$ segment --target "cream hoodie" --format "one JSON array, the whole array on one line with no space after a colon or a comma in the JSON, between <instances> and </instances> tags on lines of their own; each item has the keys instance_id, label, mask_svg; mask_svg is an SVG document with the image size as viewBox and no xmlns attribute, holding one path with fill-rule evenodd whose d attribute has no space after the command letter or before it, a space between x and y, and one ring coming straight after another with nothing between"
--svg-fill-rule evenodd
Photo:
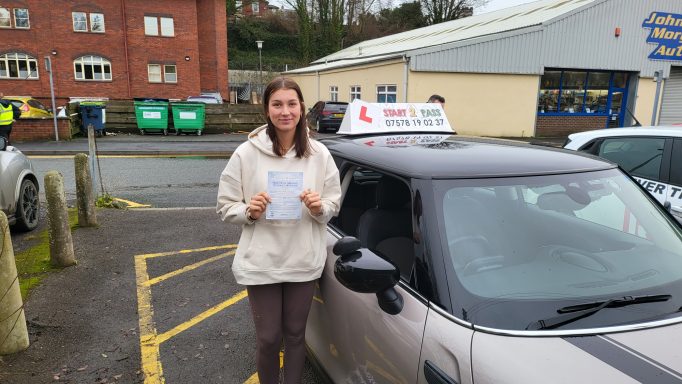
<instances>
[{"instance_id":1,"label":"cream hoodie","mask_svg":"<svg viewBox=\"0 0 682 384\"><path fill-rule=\"evenodd\" d=\"M224 221L242 225L242 232L232 266L233 273L238 283L244 285L257 285L284 282L297 282L310 281L320 277L326 260L326 223L338 212L341 194L338 170L331 155L325 146L314 140L310 140L311 154L308 158L296 158L295 150L291 149L281 158L272 152L272 142L266 132L265 125L253 131L246 142L240 145L235 151L221 175L217 200L217 212ZM253 195L267 190L268 171L304 172L303 189L310 189L320 194L323 207L322 215L313 217L303 203L301 220L266 220L264 213L255 223L248 220L246 213L247 203Z\"/></svg>"}]
</instances>

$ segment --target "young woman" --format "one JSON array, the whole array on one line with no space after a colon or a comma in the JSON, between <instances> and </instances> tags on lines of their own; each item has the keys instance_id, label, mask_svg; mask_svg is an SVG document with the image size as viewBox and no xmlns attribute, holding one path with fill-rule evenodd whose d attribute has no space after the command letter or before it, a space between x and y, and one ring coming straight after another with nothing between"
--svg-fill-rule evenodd
<instances>
[{"instance_id":1,"label":"young woman","mask_svg":"<svg viewBox=\"0 0 682 384\"><path fill-rule=\"evenodd\" d=\"M309 137L304 115L305 109L301 89L292 79L279 77L270 82L264 92L263 99L267 124L249 133L248 140L237 148L221 175L218 194L217 212L224 221L242 225L242 232L232 267L233 274L239 284L246 285L257 335L257 370L261 384L277 384L279 380L279 354L282 338L285 346L283 384L299 384L305 359L305 328L314 290L314 282L322 273L326 257L326 223L338 212L341 194L338 170L327 148Z\"/></svg>"}]
</instances>

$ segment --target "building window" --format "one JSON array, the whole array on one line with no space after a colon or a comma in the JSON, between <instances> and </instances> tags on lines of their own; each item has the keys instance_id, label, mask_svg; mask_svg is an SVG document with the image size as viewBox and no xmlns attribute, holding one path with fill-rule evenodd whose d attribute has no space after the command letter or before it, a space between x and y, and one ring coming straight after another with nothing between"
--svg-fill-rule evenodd
<instances>
[{"instance_id":1,"label":"building window","mask_svg":"<svg viewBox=\"0 0 682 384\"><path fill-rule=\"evenodd\" d=\"M168 37L174 37L174 22L173 18L167 17L144 16L145 31L145 35L152 36L159 36L159 30L161 36Z\"/></svg>"},{"instance_id":2,"label":"building window","mask_svg":"<svg viewBox=\"0 0 682 384\"><path fill-rule=\"evenodd\" d=\"M537 110L539 114L560 114L607 115L619 112L621 107L618 95L622 95L622 89L627 88L628 74L624 72L560 70L546 70L541 79Z\"/></svg>"},{"instance_id":3,"label":"building window","mask_svg":"<svg viewBox=\"0 0 682 384\"><path fill-rule=\"evenodd\" d=\"M177 69L176 65L170 64L148 64L148 81L151 83L177 83Z\"/></svg>"},{"instance_id":4,"label":"building window","mask_svg":"<svg viewBox=\"0 0 682 384\"><path fill-rule=\"evenodd\" d=\"M174 65L164 65L164 81L167 83L177 83L177 73L176 66Z\"/></svg>"},{"instance_id":5,"label":"building window","mask_svg":"<svg viewBox=\"0 0 682 384\"><path fill-rule=\"evenodd\" d=\"M0 78L7 79L38 79L38 73L37 62L35 58L22 53L7 53L0 56Z\"/></svg>"},{"instance_id":6,"label":"building window","mask_svg":"<svg viewBox=\"0 0 682 384\"><path fill-rule=\"evenodd\" d=\"M84 12L72 12L73 28L74 31L79 32L87 32L87 14Z\"/></svg>"},{"instance_id":7,"label":"building window","mask_svg":"<svg viewBox=\"0 0 682 384\"><path fill-rule=\"evenodd\" d=\"M350 100L351 102L356 99L361 99L361 87L359 86L351 86L350 89Z\"/></svg>"},{"instance_id":8,"label":"building window","mask_svg":"<svg viewBox=\"0 0 682 384\"><path fill-rule=\"evenodd\" d=\"M395 103L397 100L397 85L378 85L377 88L377 103Z\"/></svg>"},{"instance_id":9,"label":"building window","mask_svg":"<svg viewBox=\"0 0 682 384\"><path fill-rule=\"evenodd\" d=\"M14 28L21 29L30 29L29 13L27 8L12 8L0 7L0 28L12 28L12 13L14 17Z\"/></svg>"},{"instance_id":10,"label":"building window","mask_svg":"<svg viewBox=\"0 0 682 384\"><path fill-rule=\"evenodd\" d=\"M28 9L22 8L14 8L14 16L15 28L26 29L30 28L29 15Z\"/></svg>"},{"instance_id":11,"label":"building window","mask_svg":"<svg viewBox=\"0 0 682 384\"><path fill-rule=\"evenodd\" d=\"M89 56L82 56L74 61L74 71L76 80L110 81L112 78L111 65L110 61L104 58L97 56L87 55Z\"/></svg>"},{"instance_id":12,"label":"building window","mask_svg":"<svg viewBox=\"0 0 682 384\"><path fill-rule=\"evenodd\" d=\"M90 28L91 32L102 33L106 32L105 31L104 19L104 15L100 13L91 13L90 16Z\"/></svg>"},{"instance_id":13,"label":"building window","mask_svg":"<svg viewBox=\"0 0 682 384\"><path fill-rule=\"evenodd\" d=\"M145 35L154 36L158 36L158 20L156 17L144 16Z\"/></svg>"},{"instance_id":14,"label":"building window","mask_svg":"<svg viewBox=\"0 0 682 384\"><path fill-rule=\"evenodd\" d=\"M252 13L254 14L258 14L259 12L259 3L258 1L254 1L251 3L252 9Z\"/></svg>"},{"instance_id":15,"label":"building window","mask_svg":"<svg viewBox=\"0 0 682 384\"><path fill-rule=\"evenodd\" d=\"M330 86L330 101L337 102L338 100L338 86Z\"/></svg>"}]
</instances>

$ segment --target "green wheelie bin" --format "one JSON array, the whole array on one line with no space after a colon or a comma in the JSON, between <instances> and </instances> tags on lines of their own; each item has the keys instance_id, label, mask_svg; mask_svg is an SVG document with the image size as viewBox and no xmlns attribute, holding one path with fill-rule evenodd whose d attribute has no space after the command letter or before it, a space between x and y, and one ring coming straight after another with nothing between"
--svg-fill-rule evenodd
<instances>
[{"instance_id":1,"label":"green wheelie bin","mask_svg":"<svg viewBox=\"0 0 682 384\"><path fill-rule=\"evenodd\" d=\"M141 135L143 135L149 131L162 132L164 136L168 134L168 101L163 101L156 99L147 99L145 100L135 99L134 106L137 124Z\"/></svg>"},{"instance_id":2,"label":"green wheelie bin","mask_svg":"<svg viewBox=\"0 0 682 384\"><path fill-rule=\"evenodd\" d=\"M205 103L185 102L176 102L171 104L171 108L175 133L175 134L195 132L197 135L201 135L205 125Z\"/></svg>"}]
</instances>

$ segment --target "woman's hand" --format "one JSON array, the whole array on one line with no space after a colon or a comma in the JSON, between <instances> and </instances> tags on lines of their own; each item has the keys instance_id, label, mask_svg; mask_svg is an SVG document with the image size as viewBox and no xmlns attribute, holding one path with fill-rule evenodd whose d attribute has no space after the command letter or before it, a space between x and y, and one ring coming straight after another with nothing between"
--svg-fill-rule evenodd
<instances>
[{"instance_id":1,"label":"woman's hand","mask_svg":"<svg viewBox=\"0 0 682 384\"><path fill-rule=\"evenodd\" d=\"M261 192L251 197L249 205L247 209L247 214L250 218L254 220L258 220L262 215L265 212L267 204L272 200L266 192Z\"/></svg>"},{"instance_id":2,"label":"woman's hand","mask_svg":"<svg viewBox=\"0 0 682 384\"><path fill-rule=\"evenodd\" d=\"M322 214L322 202L319 193L309 190L311 189L306 189L301 193L300 198L305 205L314 216L318 216Z\"/></svg>"}]
</instances>

